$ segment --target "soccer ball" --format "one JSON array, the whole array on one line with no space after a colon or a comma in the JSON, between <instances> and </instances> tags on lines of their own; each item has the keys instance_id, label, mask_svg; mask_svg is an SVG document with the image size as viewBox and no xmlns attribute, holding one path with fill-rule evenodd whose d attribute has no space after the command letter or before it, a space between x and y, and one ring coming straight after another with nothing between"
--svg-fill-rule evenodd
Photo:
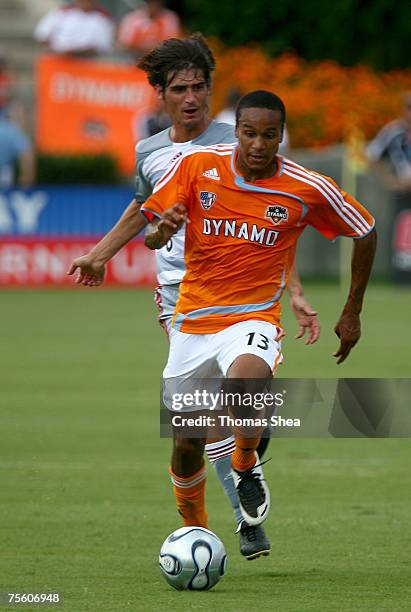
<instances>
[{"instance_id":1,"label":"soccer ball","mask_svg":"<svg viewBox=\"0 0 411 612\"><path fill-rule=\"evenodd\" d=\"M213 587L225 573L227 560L226 552L222 541L210 530L200 527L193 526L178 529L168 536L160 549L159 562L162 573L168 583L177 590L207 590Z\"/></svg>"}]
</instances>

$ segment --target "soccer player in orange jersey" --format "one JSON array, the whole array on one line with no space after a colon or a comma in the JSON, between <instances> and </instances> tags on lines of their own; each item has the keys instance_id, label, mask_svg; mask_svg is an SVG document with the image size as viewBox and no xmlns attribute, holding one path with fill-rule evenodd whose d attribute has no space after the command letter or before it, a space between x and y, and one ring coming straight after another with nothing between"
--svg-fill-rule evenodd
<instances>
[{"instance_id":1,"label":"soccer player in orange jersey","mask_svg":"<svg viewBox=\"0 0 411 612\"><path fill-rule=\"evenodd\" d=\"M335 329L341 344L334 354L339 364L344 361L360 337L360 312L374 257L376 242L374 219L360 203L339 189L331 179L309 170L277 154L285 120L285 106L279 97L267 91L255 91L243 97L238 105L236 131L238 145L215 145L183 155L160 180L141 210L148 220L158 222L146 236L146 244L151 248L161 248L183 223L187 223L185 249L186 273L183 279L173 321L169 357L164 373L165 381L210 377L217 371L228 380L269 379L281 359L280 298L286 286L295 255L297 241L306 226L310 225L331 240L340 235L354 238L351 287ZM204 438L182 437L175 433L171 467L178 509L186 525L208 526L205 502ZM232 470L244 518L250 526L260 524L268 516L269 494L255 451L260 437L246 437L243 428L234 427L236 448L232 456ZM166 384L164 402L170 405Z\"/></svg>"},{"instance_id":2,"label":"soccer player in orange jersey","mask_svg":"<svg viewBox=\"0 0 411 612\"><path fill-rule=\"evenodd\" d=\"M186 39L169 39L142 58L138 66L146 72L149 82L156 91L172 121L171 127L138 143L136 150L136 190L135 197L116 224L89 253L73 260L68 273L77 275L76 282L89 286L98 286L103 282L106 263L128 242L136 236L146 225L147 221L139 212L141 204L150 196L156 184L177 158L189 151L218 143L234 143L236 139L233 126L213 121L207 112L215 62L213 55L204 38L198 33ZM234 448L234 440L230 433L229 437L213 437L206 446L206 453L231 504L239 531L240 551L247 559L258 557L260 552L269 550L269 542L261 526L250 527L243 521L230 470L231 460L230 455ZM165 247L156 252L158 279L156 302L160 310L159 321L165 330L169 330L179 291L179 285L185 273L184 254L184 240L185 230L183 227ZM298 339L307 334L306 344L313 344L319 336L319 325L315 313L305 297L295 268L288 286L290 305L299 325ZM268 442L268 438L263 438L258 448L260 457Z\"/></svg>"}]
</instances>

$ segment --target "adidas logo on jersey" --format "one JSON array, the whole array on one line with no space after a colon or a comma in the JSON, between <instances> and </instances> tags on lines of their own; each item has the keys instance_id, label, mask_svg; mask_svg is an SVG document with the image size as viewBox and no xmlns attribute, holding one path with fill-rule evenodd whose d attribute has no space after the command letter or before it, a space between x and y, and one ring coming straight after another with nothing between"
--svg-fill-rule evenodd
<instances>
[{"instance_id":1,"label":"adidas logo on jersey","mask_svg":"<svg viewBox=\"0 0 411 612\"><path fill-rule=\"evenodd\" d=\"M207 170L202 174L207 178L208 178L219 181L220 180L221 180L217 170L216 168L212 168L212 169Z\"/></svg>"}]
</instances>

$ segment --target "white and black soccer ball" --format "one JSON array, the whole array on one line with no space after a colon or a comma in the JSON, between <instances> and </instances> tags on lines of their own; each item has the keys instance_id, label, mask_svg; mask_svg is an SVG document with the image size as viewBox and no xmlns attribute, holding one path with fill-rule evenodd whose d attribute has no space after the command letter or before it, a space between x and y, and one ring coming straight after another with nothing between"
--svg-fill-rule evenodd
<instances>
[{"instance_id":1,"label":"white and black soccer ball","mask_svg":"<svg viewBox=\"0 0 411 612\"><path fill-rule=\"evenodd\" d=\"M192 526L178 529L168 536L161 547L159 558L159 562L162 573L168 583L177 590L207 590L213 587L225 573L227 561L227 557L224 545L220 539L211 531L205 528Z\"/></svg>"}]
</instances>

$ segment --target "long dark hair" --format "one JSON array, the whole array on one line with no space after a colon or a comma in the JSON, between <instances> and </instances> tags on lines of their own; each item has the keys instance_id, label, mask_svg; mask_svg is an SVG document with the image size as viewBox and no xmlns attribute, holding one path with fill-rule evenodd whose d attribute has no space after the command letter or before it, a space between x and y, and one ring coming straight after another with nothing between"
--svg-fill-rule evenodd
<instances>
[{"instance_id":1,"label":"long dark hair","mask_svg":"<svg viewBox=\"0 0 411 612\"><path fill-rule=\"evenodd\" d=\"M196 33L185 39L170 38L166 40L144 56L136 66L146 72L150 84L154 87L160 86L163 91L173 79L177 73L183 70L201 70L208 87L211 83L211 74L215 68L215 59L205 39L201 33Z\"/></svg>"}]
</instances>

